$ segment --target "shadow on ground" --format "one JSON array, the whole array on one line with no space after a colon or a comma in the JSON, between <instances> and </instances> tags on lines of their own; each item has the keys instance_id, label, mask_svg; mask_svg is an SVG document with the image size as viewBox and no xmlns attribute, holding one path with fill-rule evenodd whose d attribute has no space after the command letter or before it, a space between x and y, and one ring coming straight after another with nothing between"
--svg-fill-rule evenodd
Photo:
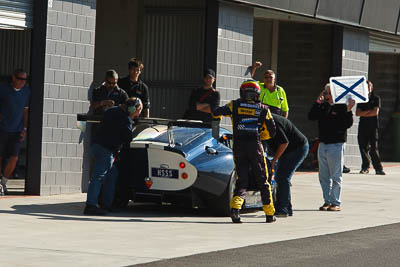
<instances>
[{"instance_id":1,"label":"shadow on ground","mask_svg":"<svg viewBox=\"0 0 400 267\"><path fill-rule=\"evenodd\" d=\"M220 224L231 223L230 218L226 217L226 221L222 222L217 222L213 216L205 209L195 209L171 205L164 205L148 203L133 204L124 209L117 212L111 212L105 216L87 216L82 214L85 206L85 202L72 202L70 203L44 204L20 205L15 205L11 207L14 210L0 210L0 214L15 214L38 217L38 219L59 220L87 221L120 222L152 222L163 223L167 222L172 223L189 223L212 224ZM249 211L245 211L244 216L249 213ZM249 216L256 216L253 209L253 215ZM210 218L210 221L205 220L205 218ZM185 220L181 220L178 218L186 218Z\"/></svg>"},{"instance_id":2,"label":"shadow on ground","mask_svg":"<svg viewBox=\"0 0 400 267\"><path fill-rule=\"evenodd\" d=\"M232 224L229 217L218 217L224 218L223 221L216 221L217 217L212 215L207 209L196 209L172 205L163 205L151 203L146 203L130 204L128 207L117 212L111 212L105 216L89 216L83 215L83 211L85 204L84 202L73 202L69 203L45 204L19 205L15 205L11 207L14 210L0 210L0 214L15 214L38 217L38 219L74 221L88 221L111 222L130 222L183 223L191 224L195 223L204 224ZM240 211L243 218L264 218L264 214L256 212L261 209L248 209ZM265 221L263 220L256 222L246 222L249 223L260 223ZM315 210L300 210L303 211L310 211L315 212ZM183 220L178 218L186 218Z\"/></svg>"}]
</instances>

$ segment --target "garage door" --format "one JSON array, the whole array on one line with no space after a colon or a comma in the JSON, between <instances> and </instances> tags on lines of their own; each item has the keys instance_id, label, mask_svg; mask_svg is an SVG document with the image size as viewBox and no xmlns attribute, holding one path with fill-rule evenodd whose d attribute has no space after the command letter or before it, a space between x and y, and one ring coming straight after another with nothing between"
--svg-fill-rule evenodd
<instances>
[{"instance_id":1,"label":"garage door","mask_svg":"<svg viewBox=\"0 0 400 267\"><path fill-rule=\"evenodd\" d=\"M0 28L13 29L19 29L32 28L33 14L33 0L0 0Z\"/></svg>"},{"instance_id":2,"label":"garage door","mask_svg":"<svg viewBox=\"0 0 400 267\"><path fill-rule=\"evenodd\" d=\"M385 53L393 53L400 54L400 37L398 36L387 34L372 32L370 32L369 49L370 52Z\"/></svg>"},{"instance_id":3,"label":"garage door","mask_svg":"<svg viewBox=\"0 0 400 267\"><path fill-rule=\"evenodd\" d=\"M193 2L193 8L177 7L164 8L152 7L146 7L144 14L143 25L143 38L142 51L143 59L147 66L143 76L144 80L150 87L150 98L152 102L151 113L152 117L168 118L173 119L182 118L192 89L197 88L201 82L203 66L204 48L204 8L195 6L193 1L186 1L187 6ZM181 4L185 2L171 1L158 1L163 4L165 2ZM155 2L146 2L146 4Z\"/></svg>"}]
</instances>

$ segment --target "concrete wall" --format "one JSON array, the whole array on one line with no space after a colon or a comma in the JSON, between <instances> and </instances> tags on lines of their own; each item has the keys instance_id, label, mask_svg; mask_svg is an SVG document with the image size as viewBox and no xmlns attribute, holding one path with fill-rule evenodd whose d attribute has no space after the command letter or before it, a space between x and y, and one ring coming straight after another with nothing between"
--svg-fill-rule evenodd
<instances>
[{"instance_id":1,"label":"concrete wall","mask_svg":"<svg viewBox=\"0 0 400 267\"><path fill-rule=\"evenodd\" d=\"M366 31L347 28L344 28L343 33L342 69L342 76L346 76L363 75L368 77L369 53L369 35ZM354 120L354 125L348 130L347 141L345 149L345 163L347 166L359 168L361 167L361 159L357 139L358 125L359 117L355 117L355 107L353 108Z\"/></svg>"},{"instance_id":2,"label":"concrete wall","mask_svg":"<svg viewBox=\"0 0 400 267\"><path fill-rule=\"evenodd\" d=\"M221 96L221 105L224 105L230 101L239 97L239 89L241 84L245 78L245 76L249 76L248 69L252 62L253 24L253 9L246 7L237 5L233 5L221 3L219 9L218 36L217 65L217 73L216 86ZM224 119L221 124L228 128L231 124L230 120Z\"/></svg>"},{"instance_id":3,"label":"concrete wall","mask_svg":"<svg viewBox=\"0 0 400 267\"><path fill-rule=\"evenodd\" d=\"M54 0L48 10L46 45L45 73L43 119L41 178L41 195L59 194L77 192L81 192L81 181L83 146L79 143L80 133L76 125L76 114L88 111L88 89L93 79L93 68L95 33L96 0L85 0L66 1Z\"/></svg>"}]
</instances>

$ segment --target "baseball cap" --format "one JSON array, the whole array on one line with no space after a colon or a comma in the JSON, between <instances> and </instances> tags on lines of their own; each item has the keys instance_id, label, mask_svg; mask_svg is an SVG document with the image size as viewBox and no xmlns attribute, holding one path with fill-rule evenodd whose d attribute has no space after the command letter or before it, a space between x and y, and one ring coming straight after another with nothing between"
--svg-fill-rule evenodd
<instances>
[{"instance_id":1,"label":"baseball cap","mask_svg":"<svg viewBox=\"0 0 400 267\"><path fill-rule=\"evenodd\" d=\"M204 77L205 77L209 75L210 76L213 78L217 77L216 76L215 71L211 69L206 69L204 72L203 78Z\"/></svg>"}]
</instances>

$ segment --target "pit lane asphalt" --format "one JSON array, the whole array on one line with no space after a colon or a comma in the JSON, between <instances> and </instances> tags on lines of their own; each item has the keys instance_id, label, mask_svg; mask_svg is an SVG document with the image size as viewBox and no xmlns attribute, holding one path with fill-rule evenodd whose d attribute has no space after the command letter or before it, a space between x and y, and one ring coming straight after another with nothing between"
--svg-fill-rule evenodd
<instances>
[{"instance_id":1,"label":"pit lane asphalt","mask_svg":"<svg viewBox=\"0 0 400 267\"><path fill-rule=\"evenodd\" d=\"M270 251L267 247L272 247L275 255L288 255L287 266L312 263L316 260L321 260L323 265L338 260L346 267L346 258L357 257L361 260L367 259L363 251L354 248L371 248L370 252L382 247L389 252L392 246L399 247L396 237L398 228L393 228L383 235L371 235L359 240L355 234L346 237L344 232L358 230L376 232L367 228L400 223L400 165L391 164L391 166L385 165L386 176L368 175L359 175L356 170L344 175L342 212L322 212L317 209L323 203L317 173L298 173L292 180L294 216L280 219L274 224L266 224L262 211L246 213L242 216L244 223L240 225L232 224L230 218L220 217L212 217L205 211L196 211L168 206L161 206L146 204L135 204L127 212L115 213L102 217L86 216L82 215L86 194L78 194L35 197L0 197L0 266L125 266L142 263L160 264L156 261L182 257L211 252L206 258L218 257L221 263L230 261L234 254L229 252L242 247L239 251L246 251L256 258L258 263L262 263ZM208 261L200 262L194 261L198 255L184 265L206 265ZM328 234L340 235L338 241L346 246L335 246L334 238ZM391 266L391 255L384 258L385 263L377 266ZM246 248L254 245L259 247L257 254ZM382 243L370 243L369 240L376 240L377 236L382 236ZM309 250L315 251L314 259ZM289 251L280 249L289 246ZM375 263L371 260L365 262Z\"/></svg>"},{"instance_id":2,"label":"pit lane asphalt","mask_svg":"<svg viewBox=\"0 0 400 267\"><path fill-rule=\"evenodd\" d=\"M393 224L391 225L381 226L335 234L272 243L268 244L249 246L240 248L200 254L185 257L135 265L134 266L170 267L191 266L216 266L220 267L225 266L291 266L295 267L324 266L330 267L345 266L359 267L372 266L399 266L400 258L399 250L400 246L400 224Z\"/></svg>"}]
</instances>

